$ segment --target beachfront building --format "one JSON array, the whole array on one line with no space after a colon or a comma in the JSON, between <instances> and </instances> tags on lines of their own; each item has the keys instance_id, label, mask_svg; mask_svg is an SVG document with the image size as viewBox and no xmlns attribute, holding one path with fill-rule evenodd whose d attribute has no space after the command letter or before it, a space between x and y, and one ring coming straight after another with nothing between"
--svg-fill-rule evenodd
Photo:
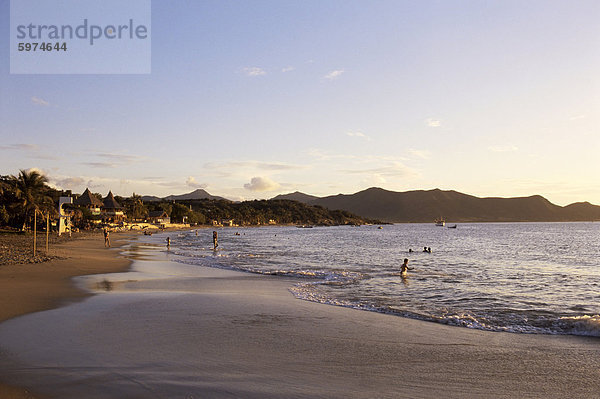
<instances>
[{"instance_id":1,"label":"beachfront building","mask_svg":"<svg viewBox=\"0 0 600 399\"><path fill-rule=\"evenodd\" d=\"M103 206L103 202L91 193L87 187L82 195L76 198L73 202L74 205L80 206L89 209L92 215L97 216L101 215L101 210Z\"/></svg>"},{"instance_id":2,"label":"beachfront building","mask_svg":"<svg viewBox=\"0 0 600 399\"><path fill-rule=\"evenodd\" d=\"M160 210L158 211L150 211L148 217L148 222L150 223L162 225L163 224L169 224L171 223L169 215L164 211Z\"/></svg>"},{"instance_id":3,"label":"beachfront building","mask_svg":"<svg viewBox=\"0 0 600 399\"><path fill-rule=\"evenodd\" d=\"M112 191L109 191L108 195L104 198L103 203L102 209L101 209L104 222L114 223L121 222L125 217L124 211L122 206L117 202L112 193Z\"/></svg>"}]
</instances>

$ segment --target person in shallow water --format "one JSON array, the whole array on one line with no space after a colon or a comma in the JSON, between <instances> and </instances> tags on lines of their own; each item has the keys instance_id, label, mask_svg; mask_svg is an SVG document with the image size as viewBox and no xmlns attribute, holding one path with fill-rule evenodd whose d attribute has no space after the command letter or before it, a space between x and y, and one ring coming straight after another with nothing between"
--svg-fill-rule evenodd
<instances>
[{"instance_id":1,"label":"person in shallow water","mask_svg":"<svg viewBox=\"0 0 600 399\"><path fill-rule=\"evenodd\" d=\"M213 231L213 242L214 248L215 250L218 246L218 235L217 231Z\"/></svg>"},{"instance_id":2,"label":"person in shallow water","mask_svg":"<svg viewBox=\"0 0 600 399\"><path fill-rule=\"evenodd\" d=\"M170 249L170 237L167 237L166 241L167 243L167 249Z\"/></svg>"},{"instance_id":3,"label":"person in shallow water","mask_svg":"<svg viewBox=\"0 0 600 399\"><path fill-rule=\"evenodd\" d=\"M403 263L401 267L401 273L402 277L406 277L407 275L408 270L411 270L408 266L409 259L407 258L405 258Z\"/></svg>"}]
</instances>

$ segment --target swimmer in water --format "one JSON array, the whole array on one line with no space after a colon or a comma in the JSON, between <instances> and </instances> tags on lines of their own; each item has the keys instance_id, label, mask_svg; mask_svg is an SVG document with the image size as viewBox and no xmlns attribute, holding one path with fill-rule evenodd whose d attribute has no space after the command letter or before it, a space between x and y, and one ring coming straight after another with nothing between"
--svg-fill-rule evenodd
<instances>
[{"instance_id":1,"label":"swimmer in water","mask_svg":"<svg viewBox=\"0 0 600 399\"><path fill-rule=\"evenodd\" d=\"M409 259L407 258L405 258L403 263L401 267L401 275L403 278L407 276L408 269L409 270L411 270L408 266Z\"/></svg>"}]
</instances>

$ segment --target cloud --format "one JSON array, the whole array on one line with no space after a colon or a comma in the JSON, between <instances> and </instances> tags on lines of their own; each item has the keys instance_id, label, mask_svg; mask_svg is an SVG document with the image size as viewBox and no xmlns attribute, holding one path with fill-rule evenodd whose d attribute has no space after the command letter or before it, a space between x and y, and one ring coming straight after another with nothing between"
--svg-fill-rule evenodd
<instances>
[{"instance_id":1,"label":"cloud","mask_svg":"<svg viewBox=\"0 0 600 399\"><path fill-rule=\"evenodd\" d=\"M74 187L78 187L84 185L85 181L86 180L80 177L67 177L63 178L54 178L50 180L57 186L64 189L71 189Z\"/></svg>"},{"instance_id":2,"label":"cloud","mask_svg":"<svg viewBox=\"0 0 600 399\"><path fill-rule=\"evenodd\" d=\"M360 186L365 187L369 187L385 185L387 181L384 177L378 174L373 174L375 175L372 175L367 178L360 181Z\"/></svg>"},{"instance_id":3,"label":"cloud","mask_svg":"<svg viewBox=\"0 0 600 399\"><path fill-rule=\"evenodd\" d=\"M508 152L514 152L518 151L518 147L517 147L513 145L499 145L495 146L492 146L488 147L488 150L495 152L503 153Z\"/></svg>"},{"instance_id":4,"label":"cloud","mask_svg":"<svg viewBox=\"0 0 600 399\"><path fill-rule=\"evenodd\" d=\"M425 150L409 149L408 152L411 155L418 158L425 159L430 159L431 154L430 153L430 152Z\"/></svg>"},{"instance_id":5,"label":"cloud","mask_svg":"<svg viewBox=\"0 0 600 399\"><path fill-rule=\"evenodd\" d=\"M302 165L298 165L281 163L276 162L272 163L257 161L231 161L229 162L211 162L204 164L204 168L211 169L246 169L251 168L259 170L279 171L284 170L291 170L306 169L306 166Z\"/></svg>"},{"instance_id":6,"label":"cloud","mask_svg":"<svg viewBox=\"0 0 600 399\"><path fill-rule=\"evenodd\" d=\"M380 178L389 177L409 177L414 176L418 174L414 169L407 166L400 162L393 162L386 166L376 168L360 169L345 170L341 170L342 173L357 175L374 175Z\"/></svg>"},{"instance_id":7,"label":"cloud","mask_svg":"<svg viewBox=\"0 0 600 399\"><path fill-rule=\"evenodd\" d=\"M39 146L38 146L34 144L8 144L10 145L0 146L0 150L16 150L31 151L35 151L39 150Z\"/></svg>"},{"instance_id":8,"label":"cloud","mask_svg":"<svg viewBox=\"0 0 600 399\"><path fill-rule=\"evenodd\" d=\"M120 165L118 163L100 162L84 162L83 165L92 166L90 167L99 168L115 168Z\"/></svg>"},{"instance_id":9,"label":"cloud","mask_svg":"<svg viewBox=\"0 0 600 399\"><path fill-rule=\"evenodd\" d=\"M244 184L244 188L251 191L263 192L268 191L273 191L279 189L280 185L267 177L253 177L250 182L251 183Z\"/></svg>"},{"instance_id":10,"label":"cloud","mask_svg":"<svg viewBox=\"0 0 600 399\"><path fill-rule=\"evenodd\" d=\"M40 146L33 144L8 144L10 145L0 146L0 150L13 151L22 151L27 153L23 156L35 159L40 159L55 160L59 158L51 153L48 149L46 152L42 152Z\"/></svg>"},{"instance_id":11,"label":"cloud","mask_svg":"<svg viewBox=\"0 0 600 399\"><path fill-rule=\"evenodd\" d=\"M288 72L295 70L295 67L291 66L287 66L287 67L282 68L281 72L285 73Z\"/></svg>"},{"instance_id":12,"label":"cloud","mask_svg":"<svg viewBox=\"0 0 600 399\"><path fill-rule=\"evenodd\" d=\"M346 135L352 137L358 137L366 139L367 141L371 141L371 138L363 133L358 131L356 132L346 132Z\"/></svg>"},{"instance_id":13,"label":"cloud","mask_svg":"<svg viewBox=\"0 0 600 399\"><path fill-rule=\"evenodd\" d=\"M329 80L333 80L339 78L345 71L342 69L338 70L334 70L325 75L324 78Z\"/></svg>"},{"instance_id":14,"label":"cloud","mask_svg":"<svg viewBox=\"0 0 600 399\"><path fill-rule=\"evenodd\" d=\"M201 188L203 189L207 187L207 184L202 184L197 182L193 176L189 176L186 181L186 185L193 188Z\"/></svg>"},{"instance_id":15,"label":"cloud","mask_svg":"<svg viewBox=\"0 0 600 399\"><path fill-rule=\"evenodd\" d=\"M85 162L81 164L97 168L115 168L121 166L128 165L142 161L144 158L139 156L122 154L104 153L96 153L91 155L101 159L100 160Z\"/></svg>"},{"instance_id":16,"label":"cloud","mask_svg":"<svg viewBox=\"0 0 600 399\"><path fill-rule=\"evenodd\" d=\"M120 163L125 163L127 164L137 162L142 160L143 158L138 156L132 155L121 154L105 153L97 153L96 156L102 158L113 160Z\"/></svg>"},{"instance_id":17,"label":"cloud","mask_svg":"<svg viewBox=\"0 0 600 399\"><path fill-rule=\"evenodd\" d=\"M50 104L49 102L35 96L31 98L31 102L34 104L42 106L49 106Z\"/></svg>"},{"instance_id":18,"label":"cloud","mask_svg":"<svg viewBox=\"0 0 600 399\"><path fill-rule=\"evenodd\" d=\"M441 122L442 121L430 118L426 121L428 127L432 127L434 128L439 127L441 126Z\"/></svg>"},{"instance_id":19,"label":"cloud","mask_svg":"<svg viewBox=\"0 0 600 399\"><path fill-rule=\"evenodd\" d=\"M241 71L247 76L253 77L257 76L266 75L266 71L263 69L259 67L246 67Z\"/></svg>"},{"instance_id":20,"label":"cloud","mask_svg":"<svg viewBox=\"0 0 600 399\"><path fill-rule=\"evenodd\" d=\"M575 115L570 117L569 119L570 121L583 119L586 118L586 115L582 114L578 115Z\"/></svg>"}]
</instances>

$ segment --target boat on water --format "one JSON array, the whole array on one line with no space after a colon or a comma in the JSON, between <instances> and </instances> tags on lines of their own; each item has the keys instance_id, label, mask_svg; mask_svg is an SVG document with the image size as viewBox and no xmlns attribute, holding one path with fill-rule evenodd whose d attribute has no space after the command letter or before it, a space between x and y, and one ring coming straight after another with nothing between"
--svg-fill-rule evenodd
<instances>
[{"instance_id":1,"label":"boat on water","mask_svg":"<svg viewBox=\"0 0 600 399\"><path fill-rule=\"evenodd\" d=\"M445 221L444 219L440 217L440 218L435 220L435 225L437 226L444 227L445 225Z\"/></svg>"},{"instance_id":2,"label":"boat on water","mask_svg":"<svg viewBox=\"0 0 600 399\"><path fill-rule=\"evenodd\" d=\"M455 225L449 226L446 227L448 228L452 228L453 229L457 228L457 227L456 223Z\"/></svg>"}]
</instances>

